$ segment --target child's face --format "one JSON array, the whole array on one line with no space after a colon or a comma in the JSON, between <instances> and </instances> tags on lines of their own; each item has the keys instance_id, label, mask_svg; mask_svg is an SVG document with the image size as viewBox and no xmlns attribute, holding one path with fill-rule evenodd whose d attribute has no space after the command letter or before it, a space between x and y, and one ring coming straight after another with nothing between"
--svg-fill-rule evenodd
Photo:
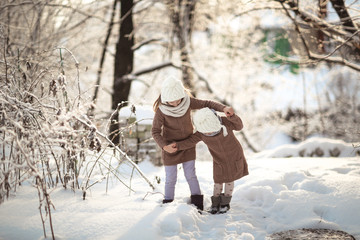
<instances>
[{"instance_id":1,"label":"child's face","mask_svg":"<svg viewBox=\"0 0 360 240\"><path fill-rule=\"evenodd\" d=\"M174 107L178 106L181 102L182 99L178 99L180 100L170 101L172 102L167 102L168 104Z\"/></svg>"},{"instance_id":2,"label":"child's face","mask_svg":"<svg viewBox=\"0 0 360 240\"><path fill-rule=\"evenodd\" d=\"M210 136L216 132L209 132L207 133L202 133L205 134L203 135Z\"/></svg>"}]
</instances>

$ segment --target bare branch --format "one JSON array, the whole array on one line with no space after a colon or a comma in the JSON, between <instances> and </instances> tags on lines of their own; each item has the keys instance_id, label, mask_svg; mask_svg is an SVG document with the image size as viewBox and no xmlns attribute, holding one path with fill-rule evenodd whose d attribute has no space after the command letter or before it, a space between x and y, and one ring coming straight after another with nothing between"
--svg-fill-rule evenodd
<instances>
[{"instance_id":1,"label":"bare branch","mask_svg":"<svg viewBox=\"0 0 360 240\"><path fill-rule=\"evenodd\" d=\"M137 44L132 47L132 50L135 51L139 49L143 46L150 43L157 42L162 40L162 38L152 38L154 39L149 39L145 41L141 42Z\"/></svg>"},{"instance_id":2,"label":"bare branch","mask_svg":"<svg viewBox=\"0 0 360 240\"><path fill-rule=\"evenodd\" d=\"M106 140L109 144L111 146L118 152L123 156L126 158L126 159L138 172L145 180L154 191L155 189L155 187L153 185L145 175L139 168L137 164L125 153L117 146L104 134L100 132L96 129L96 134L100 136ZM77 120L89 128L94 128L94 126L92 126L88 123L89 121L85 115L82 116L86 119L84 120L83 120L77 117L75 117Z\"/></svg>"},{"instance_id":3,"label":"bare branch","mask_svg":"<svg viewBox=\"0 0 360 240\"><path fill-rule=\"evenodd\" d=\"M138 76L149 73L155 71L159 70L166 67L173 67L179 69L181 68L177 66L176 66L171 62L165 62L160 64L152 66L148 68L143 69L124 76L123 77L116 80L114 84L119 84L124 79L131 80L129 81L137 79Z\"/></svg>"},{"instance_id":4,"label":"bare branch","mask_svg":"<svg viewBox=\"0 0 360 240\"><path fill-rule=\"evenodd\" d=\"M114 19L116 11L116 7L118 2L117 0L114 0L111 13L110 21L105 39L103 44L103 48L100 61L98 70L97 77L94 94L92 99L95 105L98 95L98 93L101 81L101 76L103 68L103 65L105 61L105 58L107 50L108 43L110 38L114 23ZM93 104L90 110L89 115L92 115L94 110Z\"/></svg>"}]
</instances>

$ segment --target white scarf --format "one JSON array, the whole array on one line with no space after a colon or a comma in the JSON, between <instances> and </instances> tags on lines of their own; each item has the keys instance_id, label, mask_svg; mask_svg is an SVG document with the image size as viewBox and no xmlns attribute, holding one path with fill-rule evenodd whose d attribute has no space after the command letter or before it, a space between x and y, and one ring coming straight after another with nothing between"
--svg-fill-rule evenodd
<instances>
[{"instance_id":1,"label":"white scarf","mask_svg":"<svg viewBox=\"0 0 360 240\"><path fill-rule=\"evenodd\" d=\"M174 117L180 117L184 115L187 111L190 105L190 99L189 95L185 94L185 96L182 100L179 105L175 107L167 105L160 104L159 109L166 115Z\"/></svg>"}]
</instances>

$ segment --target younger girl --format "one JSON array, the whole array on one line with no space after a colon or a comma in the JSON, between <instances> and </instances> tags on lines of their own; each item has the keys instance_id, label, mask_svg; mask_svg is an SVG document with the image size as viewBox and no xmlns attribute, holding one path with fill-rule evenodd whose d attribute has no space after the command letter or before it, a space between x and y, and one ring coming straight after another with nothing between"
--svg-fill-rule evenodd
<instances>
[{"instance_id":1,"label":"younger girl","mask_svg":"<svg viewBox=\"0 0 360 240\"><path fill-rule=\"evenodd\" d=\"M225 117L218 117L214 111L208 108L204 108L195 112L193 119L194 126L197 131L192 136L185 140L172 145L175 148L181 151L186 151L186 149L193 148L199 141L203 141L207 146L213 158L213 178L215 183L214 186L213 196L211 197L212 203L210 213L214 214L227 212L230 208L230 203L234 186L234 181L248 175L248 167L241 144L239 143L232 130L241 130L243 126L242 120L235 114ZM222 194L223 184L225 184L225 192Z\"/></svg>"},{"instance_id":2,"label":"younger girl","mask_svg":"<svg viewBox=\"0 0 360 240\"><path fill-rule=\"evenodd\" d=\"M223 111L228 115L233 114L233 109L222 104L210 101L196 99L190 96L179 79L169 78L163 82L159 98L155 101L154 106L155 115L154 116L152 130L152 136L162 150L162 159L165 166L166 179L165 184L165 195L163 203L173 202L175 193L175 186L177 179L177 164L182 164L185 177L189 185L191 194L191 203L195 205L198 209L203 210L203 196L201 192L195 169L195 162L196 156L195 149L195 145L191 146L183 150L175 152L176 151L171 144L176 141L181 141L189 137L193 132L193 127L190 115L191 109L199 109L205 107L209 107L219 111Z\"/></svg>"}]
</instances>

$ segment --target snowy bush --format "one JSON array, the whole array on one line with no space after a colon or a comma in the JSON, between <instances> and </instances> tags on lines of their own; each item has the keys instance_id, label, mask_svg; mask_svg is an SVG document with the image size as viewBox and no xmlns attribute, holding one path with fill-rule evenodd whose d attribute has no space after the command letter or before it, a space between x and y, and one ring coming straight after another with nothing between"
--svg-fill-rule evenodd
<instances>
[{"instance_id":1,"label":"snowy bush","mask_svg":"<svg viewBox=\"0 0 360 240\"><path fill-rule=\"evenodd\" d=\"M17 188L25 182L30 183L38 190L40 214L44 230L44 236L46 237L45 224L48 220L53 235L51 211L53 207L49 193L59 185L66 189L81 190L85 199L87 190L95 184L112 176L118 181L126 185L124 177L131 180L131 176L122 176L119 172L119 166L125 162L130 163L131 167L138 172L146 179L140 170L124 152L110 141L105 134L98 131L97 127L86 115L89 105L81 93L77 68L78 62L68 49L60 48L53 51L60 54L60 65L56 58L57 54L47 53L33 55L27 59L18 59L2 55L1 76L0 103L0 203L4 201L11 193L16 192ZM109 159L103 157L107 144L113 148L113 156ZM68 58L64 59L64 52L68 52ZM66 76L65 69L69 69L70 74ZM105 140L106 145L99 139Z\"/></svg>"}]
</instances>

